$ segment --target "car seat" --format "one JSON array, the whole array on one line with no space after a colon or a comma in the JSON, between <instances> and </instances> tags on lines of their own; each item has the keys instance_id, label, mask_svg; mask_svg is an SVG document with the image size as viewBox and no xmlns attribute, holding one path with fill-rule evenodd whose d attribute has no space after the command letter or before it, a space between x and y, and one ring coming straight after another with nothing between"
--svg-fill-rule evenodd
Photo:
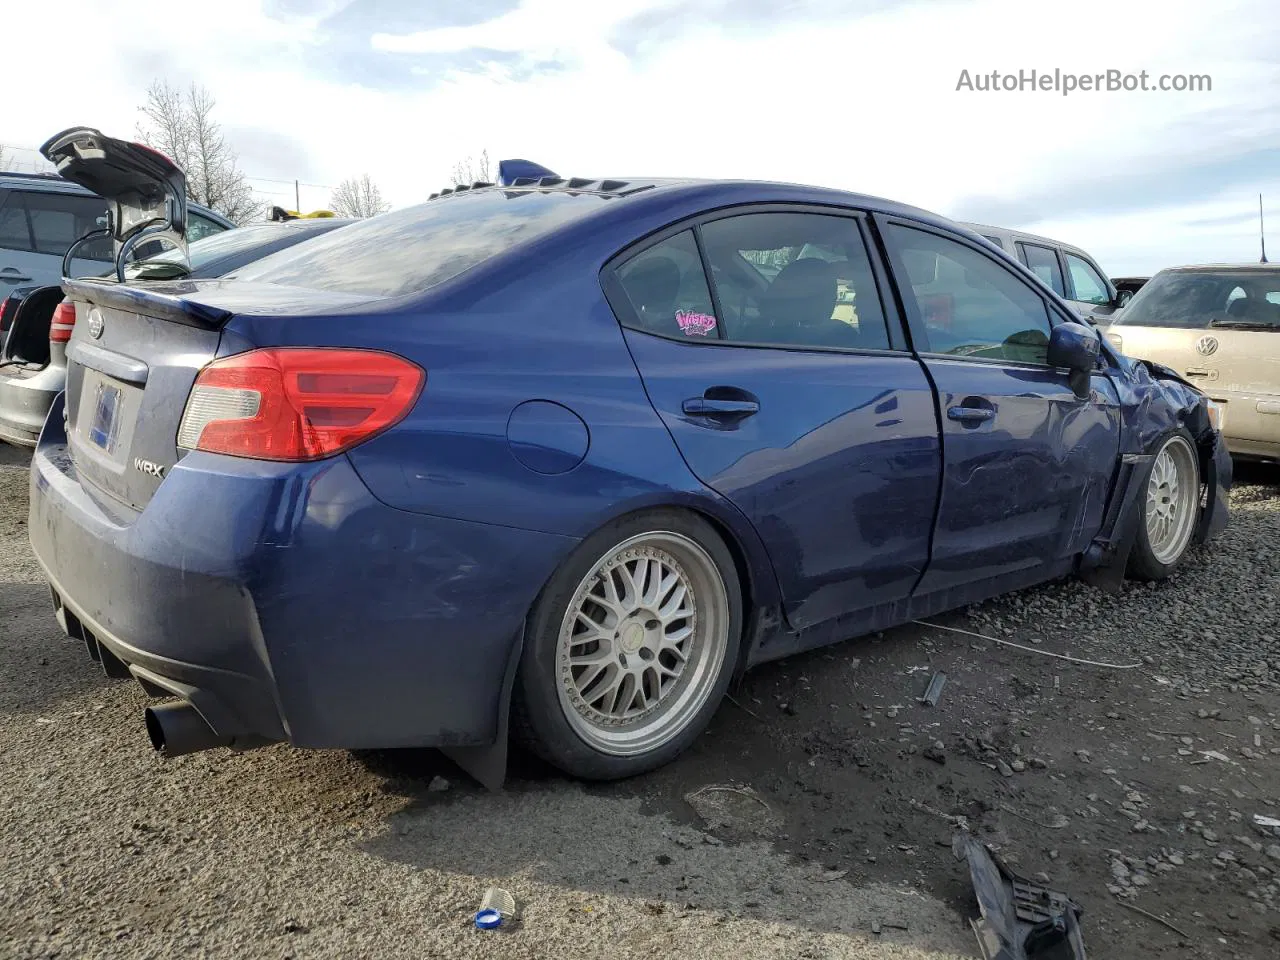
<instances>
[{"instance_id":1,"label":"car seat","mask_svg":"<svg viewBox=\"0 0 1280 960\"><path fill-rule=\"evenodd\" d=\"M760 328L752 338L768 342L807 345L855 347L859 345L858 331L848 324L832 319L838 294L838 281L842 273L847 273L848 263L830 262L814 258L803 258L793 261L781 269L759 301Z\"/></svg>"}]
</instances>

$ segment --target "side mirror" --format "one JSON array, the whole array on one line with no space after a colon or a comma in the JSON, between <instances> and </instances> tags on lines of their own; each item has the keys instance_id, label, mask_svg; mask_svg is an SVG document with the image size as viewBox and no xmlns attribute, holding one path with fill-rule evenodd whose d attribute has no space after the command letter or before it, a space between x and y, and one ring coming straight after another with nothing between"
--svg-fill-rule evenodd
<instances>
[{"instance_id":1,"label":"side mirror","mask_svg":"<svg viewBox=\"0 0 1280 960\"><path fill-rule=\"evenodd\" d=\"M1116 309L1121 309L1133 298L1133 292L1128 290L1117 291L1117 293L1111 305Z\"/></svg>"},{"instance_id":2,"label":"side mirror","mask_svg":"<svg viewBox=\"0 0 1280 960\"><path fill-rule=\"evenodd\" d=\"M1090 392L1090 378L1096 366L1101 348L1100 336L1096 330L1081 323L1065 322L1052 328L1047 355L1048 362L1052 367L1069 369L1071 376L1071 386L1077 397L1086 398Z\"/></svg>"}]
</instances>

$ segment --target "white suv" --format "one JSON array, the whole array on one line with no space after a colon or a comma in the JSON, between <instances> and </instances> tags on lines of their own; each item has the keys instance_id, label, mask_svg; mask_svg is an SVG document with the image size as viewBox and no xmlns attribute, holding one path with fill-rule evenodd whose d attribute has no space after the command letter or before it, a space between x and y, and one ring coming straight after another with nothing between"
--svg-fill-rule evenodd
<instances>
[{"instance_id":1,"label":"white suv","mask_svg":"<svg viewBox=\"0 0 1280 960\"><path fill-rule=\"evenodd\" d=\"M1080 315L1098 326L1108 325L1114 312L1122 307L1132 295L1132 291L1119 291L1090 255L1081 249L1059 241L1035 235L982 224L960 222L961 226L968 228L1017 259L1057 293L1071 303Z\"/></svg>"}]
</instances>

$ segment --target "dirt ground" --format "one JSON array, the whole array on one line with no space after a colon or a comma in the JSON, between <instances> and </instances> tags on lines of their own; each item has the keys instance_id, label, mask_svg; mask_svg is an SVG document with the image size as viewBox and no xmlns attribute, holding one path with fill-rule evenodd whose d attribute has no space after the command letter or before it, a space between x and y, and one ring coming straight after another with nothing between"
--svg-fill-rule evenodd
<instances>
[{"instance_id":1,"label":"dirt ground","mask_svg":"<svg viewBox=\"0 0 1280 960\"><path fill-rule=\"evenodd\" d=\"M973 830L1019 870L1078 900L1091 958L1269 958L1280 955L1280 834L1253 825L1255 813L1280 818L1280 470L1242 470L1229 531L1165 584L1106 595L1077 582L1049 585L933 621L1024 645L1026 651L918 624L753 670L691 752L663 771L625 783L583 787L521 758L503 795L485 793L433 751L342 753L271 748L247 754L212 752L165 762L150 754L141 727L142 694L132 683L107 680L79 647L60 637L25 541L25 477L20 469L0 470L0 957L162 956L313 957L838 957L935 959L978 956L966 919L976 912L966 870L949 848L959 826ZM523 917L510 931L485 935L468 926L482 892L492 882L514 891ZM936 708L918 702L932 674L948 677ZM1078 666L1040 653L1065 654L1114 666Z\"/></svg>"}]
</instances>

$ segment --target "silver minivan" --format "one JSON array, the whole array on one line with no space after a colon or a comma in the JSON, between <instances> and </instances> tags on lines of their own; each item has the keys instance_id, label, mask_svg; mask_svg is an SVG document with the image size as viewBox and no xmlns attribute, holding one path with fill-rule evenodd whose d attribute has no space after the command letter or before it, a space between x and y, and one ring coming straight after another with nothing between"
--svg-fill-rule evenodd
<instances>
[{"instance_id":1,"label":"silver minivan","mask_svg":"<svg viewBox=\"0 0 1280 960\"><path fill-rule=\"evenodd\" d=\"M1078 247L1041 236L978 223L960 222L963 226L977 233L1018 260L1061 296L1068 300L1082 316L1098 326L1108 326L1114 312L1124 306L1132 295L1132 291L1120 291L1090 255Z\"/></svg>"}]
</instances>

